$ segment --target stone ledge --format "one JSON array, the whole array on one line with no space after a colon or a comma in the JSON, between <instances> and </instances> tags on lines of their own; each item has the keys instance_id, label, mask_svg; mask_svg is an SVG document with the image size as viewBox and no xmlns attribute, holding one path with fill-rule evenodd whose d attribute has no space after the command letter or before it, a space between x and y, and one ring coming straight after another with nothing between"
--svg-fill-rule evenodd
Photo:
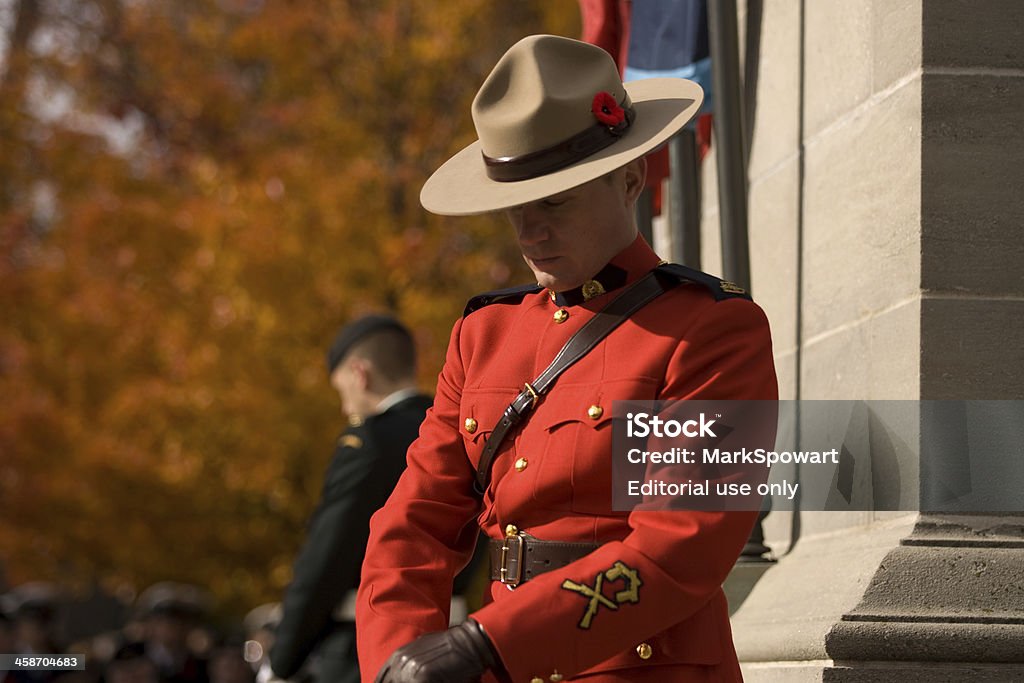
<instances>
[{"instance_id":1,"label":"stone ledge","mask_svg":"<svg viewBox=\"0 0 1024 683\"><path fill-rule=\"evenodd\" d=\"M963 663L925 664L913 662L887 662L875 669L870 662L846 667L840 663L823 671L821 680L825 683L890 683L897 680L901 683L928 683L962 681L970 681L974 683L1001 683L1024 680L1024 667L1009 665L997 665L991 666Z\"/></svg>"},{"instance_id":2,"label":"stone ledge","mask_svg":"<svg viewBox=\"0 0 1024 683\"><path fill-rule=\"evenodd\" d=\"M857 604L880 562L912 529L914 515L902 518L866 525L855 525L834 532L805 536L760 577L742 604L729 604L733 611L732 626L737 653L743 666L788 665L795 662L828 660L824 643L825 636L841 616ZM843 513L805 513L801 515L848 519ZM751 680L773 680L760 674Z\"/></svg>"},{"instance_id":3,"label":"stone ledge","mask_svg":"<svg viewBox=\"0 0 1024 683\"><path fill-rule=\"evenodd\" d=\"M1021 647L1024 637L1024 624L925 623L848 621L843 620L836 624L826 638L826 648L836 662L847 661L906 662L945 662L966 665L970 663L1022 663L1020 669L1024 672L1024 652Z\"/></svg>"},{"instance_id":4,"label":"stone ledge","mask_svg":"<svg viewBox=\"0 0 1024 683\"><path fill-rule=\"evenodd\" d=\"M922 545L956 547L991 547L1014 548L1024 547L1024 522L1021 518L980 514L973 515L962 514L953 516L931 515L921 519L916 526L912 537L902 540L901 545Z\"/></svg>"},{"instance_id":5,"label":"stone ledge","mask_svg":"<svg viewBox=\"0 0 1024 683\"><path fill-rule=\"evenodd\" d=\"M1015 548L967 547L901 545L890 552L880 564L859 605L843 616L844 622L915 622L938 624L970 623L1021 624L1024 628L1024 553ZM1024 661L1023 650L1019 661Z\"/></svg>"}]
</instances>

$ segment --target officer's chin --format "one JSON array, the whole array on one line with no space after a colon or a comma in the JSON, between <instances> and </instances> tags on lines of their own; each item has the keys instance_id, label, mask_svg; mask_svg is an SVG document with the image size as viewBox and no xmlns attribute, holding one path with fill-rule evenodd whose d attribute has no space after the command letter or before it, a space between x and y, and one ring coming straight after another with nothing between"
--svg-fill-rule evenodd
<instances>
[{"instance_id":1,"label":"officer's chin","mask_svg":"<svg viewBox=\"0 0 1024 683\"><path fill-rule=\"evenodd\" d=\"M580 283L567 282L564 278L559 277L557 274L541 270L537 268L532 268L535 279L540 286L557 292L565 291L580 285Z\"/></svg>"}]
</instances>

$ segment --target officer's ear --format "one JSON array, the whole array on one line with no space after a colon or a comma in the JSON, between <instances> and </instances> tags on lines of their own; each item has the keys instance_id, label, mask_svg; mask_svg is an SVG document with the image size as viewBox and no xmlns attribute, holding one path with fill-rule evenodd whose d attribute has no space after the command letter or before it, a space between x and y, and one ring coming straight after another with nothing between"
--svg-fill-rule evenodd
<instances>
[{"instance_id":1,"label":"officer's ear","mask_svg":"<svg viewBox=\"0 0 1024 683\"><path fill-rule=\"evenodd\" d=\"M349 368L355 380L356 385L360 390L365 391L371 386L372 380L372 365L368 359L357 357L353 357L351 361Z\"/></svg>"},{"instance_id":2,"label":"officer's ear","mask_svg":"<svg viewBox=\"0 0 1024 683\"><path fill-rule=\"evenodd\" d=\"M641 157L626 165L623 169L624 171L623 179L627 203L630 207L636 202L644 188L646 180L647 164L645 157Z\"/></svg>"}]
</instances>

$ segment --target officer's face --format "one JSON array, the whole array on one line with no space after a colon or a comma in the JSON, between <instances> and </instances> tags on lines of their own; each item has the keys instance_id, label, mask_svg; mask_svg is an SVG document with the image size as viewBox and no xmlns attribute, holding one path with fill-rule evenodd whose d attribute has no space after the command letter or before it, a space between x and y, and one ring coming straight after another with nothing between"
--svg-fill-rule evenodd
<instances>
[{"instance_id":1,"label":"officer's face","mask_svg":"<svg viewBox=\"0 0 1024 683\"><path fill-rule=\"evenodd\" d=\"M341 413L351 413L355 412L359 394L358 379L352 367L352 359L350 355L338 365L330 376L330 383L337 392L341 400Z\"/></svg>"},{"instance_id":2,"label":"officer's face","mask_svg":"<svg viewBox=\"0 0 1024 683\"><path fill-rule=\"evenodd\" d=\"M643 187L646 169L645 161L640 159L606 176L554 196L507 210L506 214L516 233L524 259L541 286L558 291L564 291L578 286L595 275L618 253L635 239L636 229L633 213L635 201Z\"/></svg>"},{"instance_id":3,"label":"officer's face","mask_svg":"<svg viewBox=\"0 0 1024 683\"><path fill-rule=\"evenodd\" d=\"M330 379L331 384L337 391L341 400L341 409L350 419L355 416L364 416L375 407L378 398L370 394L370 387L371 365L367 359L359 356L356 351L347 355L344 359L332 373Z\"/></svg>"}]
</instances>

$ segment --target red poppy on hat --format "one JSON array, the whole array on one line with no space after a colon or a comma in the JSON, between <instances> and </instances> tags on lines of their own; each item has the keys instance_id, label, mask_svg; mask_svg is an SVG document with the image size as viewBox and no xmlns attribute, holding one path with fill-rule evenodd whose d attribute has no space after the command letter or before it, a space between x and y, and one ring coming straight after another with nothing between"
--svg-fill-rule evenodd
<instances>
[{"instance_id":1,"label":"red poppy on hat","mask_svg":"<svg viewBox=\"0 0 1024 683\"><path fill-rule=\"evenodd\" d=\"M594 96L591 109L598 121L605 125L613 127L620 125L625 120L626 116L625 111L611 94L602 90Z\"/></svg>"}]
</instances>

